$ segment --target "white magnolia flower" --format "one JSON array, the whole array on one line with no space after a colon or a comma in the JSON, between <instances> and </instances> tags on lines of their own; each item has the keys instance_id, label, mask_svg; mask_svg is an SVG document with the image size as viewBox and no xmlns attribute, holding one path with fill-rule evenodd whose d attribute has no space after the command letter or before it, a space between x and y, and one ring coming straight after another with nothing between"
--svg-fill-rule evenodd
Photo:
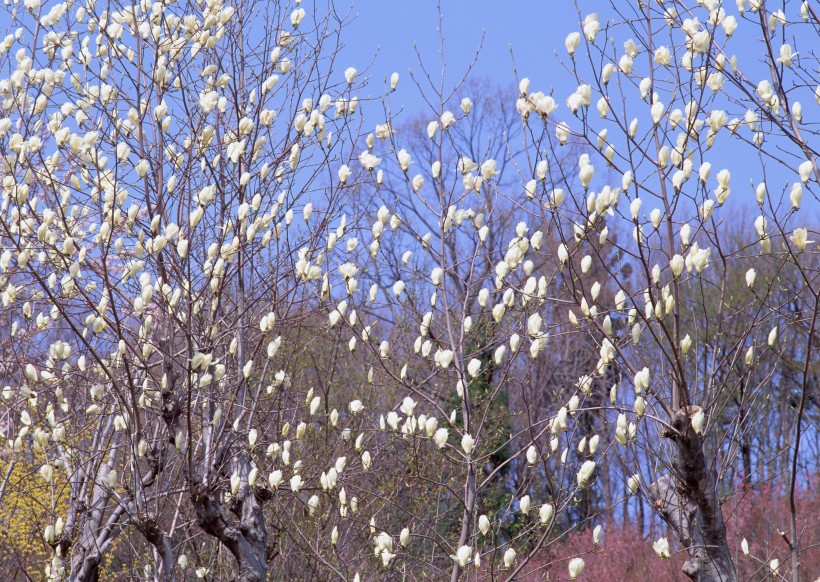
<instances>
[{"instance_id":1,"label":"white magnolia flower","mask_svg":"<svg viewBox=\"0 0 820 582\"><path fill-rule=\"evenodd\" d=\"M807 240L808 234L808 230L805 228L795 228L793 235L789 238L793 243L798 251L804 251L807 245L813 243L814 241Z\"/></svg>"},{"instance_id":2,"label":"white magnolia flower","mask_svg":"<svg viewBox=\"0 0 820 582\"><path fill-rule=\"evenodd\" d=\"M381 163L381 159L366 150L359 155L359 161L364 169L371 171L377 166ZM340 180L341 182L341 175Z\"/></svg>"},{"instance_id":3,"label":"white magnolia flower","mask_svg":"<svg viewBox=\"0 0 820 582\"><path fill-rule=\"evenodd\" d=\"M469 434L465 433L463 437L461 442L462 448L467 455L471 454L474 448L475 442L474 438Z\"/></svg>"},{"instance_id":4,"label":"white magnolia flower","mask_svg":"<svg viewBox=\"0 0 820 582\"><path fill-rule=\"evenodd\" d=\"M577 49L579 45L580 41L580 33L576 32L572 32L568 34L565 40L565 47L569 55L573 56Z\"/></svg>"},{"instance_id":5,"label":"white magnolia flower","mask_svg":"<svg viewBox=\"0 0 820 582\"><path fill-rule=\"evenodd\" d=\"M703 433L703 429L705 421L705 415L704 410L700 409L692 416L691 421L692 427L696 434L700 435Z\"/></svg>"},{"instance_id":6,"label":"white magnolia flower","mask_svg":"<svg viewBox=\"0 0 820 582\"><path fill-rule=\"evenodd\" d=\"M433 438L436 444L439 449L444 448L447 442L449 435L448 429L444 428L440 428L435 431Z\"/></svg>"},{"instance_id":7,"label":"white magnolia flower","mask_svg":"<svg viewBox=\"0 0 820 582\"><path fill-rule=\"evenodd\" d=\"M479 517L478 524L479 530L481 531L482 535L486 536L490 528L490 522L487 516L483 514Z\"/></svg>"},{"instance_id":8,"label":"white magnolia flower","mask_svg":"<svg viewBox=\"0 0 820 582\"><path fill-rule=\"evenodd\" d=\"M550 504L542 504L539 510L539 519L541 524L545 525L549 524L554 512L554 507Z\"/></svg>"},{"instance_id":9,"label":"white magnolia flower","mask_svg":"<svg viewBox=\"0 0 820 582\"><path fill-rule=\"evenodd\" d=\"M290 18L291 24L294 28L298 28L303 19L305 18L306 12L304 8L297 8L291 13Z\"/></svg>"},{"instance_id":10,"label":"white magnolia flower","mask_svg":"<svg viewBox=\"0 0 820 582\"><path fill-rule=\"evenodd\" d=\"M516 556L516 551L512 548L508 548L505 552L503 556L503 562L505 568L510 569L514 564Z\"/></svg>"},{"instance_id":11,"label":"white magnolia flower","mask_svg":"<svg viewBox=\"0 0 820 582\"><path fill-rule=\"evenodd\" d=\"M463 568L469 564L472 556L472 547L464 545L458 548L456 555L451 557Z\"/></svg>"},{"instance_id":12,"label":"white magnolia flower","mask_svg":"<svg viewBox=\"0 0 820 582\"><path fill-rule=\"evenodd\" d=\"M657 540L653 543L653 549L658 556L663 559L667 559L671 556L669 544L667 538L662 537Z\"/></svg>"},{"instance_id":13,"label":"white magnolia flower","mask_svg":"<svg viewBox=\"0 0 820 582\"><path fill-rule=\"evenodd\" d=\"M583 571L585 564L584 559L577 557L570 560L568 567L570 579L575 580L578 576Z\"/></svg>"},{"instance_id":14,"label":"white magnolia flower","mask_svg":"<svg viewBox=\"0 0 820 582\"><path fill-rule=\"evenodd\" d=\"M577 481L579 487L583 487L587 482L592 475L596 466L595 461L590 460L586 460L582 465L577 474Z\"/></svg>"},{"instance_id":15,"label":"white magnolia flower","mask_svg":"<svg viewBox=\"0 0 820 582\"><path fill-rule=\"evenodd\" d=\"M745 278L747 286L751 289L753 289L756 278L756 272L754 268L750 268L746 273Z\"/></svg>"}]
</instances>

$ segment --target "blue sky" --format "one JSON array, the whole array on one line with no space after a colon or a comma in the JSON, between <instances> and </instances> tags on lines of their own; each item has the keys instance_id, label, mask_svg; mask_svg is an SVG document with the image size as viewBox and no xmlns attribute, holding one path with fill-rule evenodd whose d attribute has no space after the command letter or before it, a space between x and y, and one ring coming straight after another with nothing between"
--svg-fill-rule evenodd
<instances>
[{"instance_id":1,"label":"blue sky","mask_svg":"<svg viewBox=\"0 0 820 582\"><path fill-rule=\"evenodd\" d=\"M512 46L519 75L531 78L534 86L546 91L555 83L560 95L573 90L573 86L555 55L556 50L564 57L563 41L569 30L577 29L578 15L572 2L540 0L514 3L489 0L441 0L448 76L451 81L466 70L480 45L484 33L484 42L474 74L492 79L501 85L514 85L515 75L510 50ZM440 69L437 1L431 0L401 2L393 0L357 0L351 11L358 16L345 35L347 48L343 55L360 69L369 63L378 49L372 70L373 79L381 79L396 70L402 76L397 100L412 108L417 98L416 91L410 84L408 69L419 71L418 59L414 51L415 42L432 74L439 74Z\"/></svg>"}]
</instances>

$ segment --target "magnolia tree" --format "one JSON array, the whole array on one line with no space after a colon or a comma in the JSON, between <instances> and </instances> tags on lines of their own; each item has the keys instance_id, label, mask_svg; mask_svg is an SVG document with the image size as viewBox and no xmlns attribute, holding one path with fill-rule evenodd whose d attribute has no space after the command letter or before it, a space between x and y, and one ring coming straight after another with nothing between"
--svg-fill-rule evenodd
<instances>
[{"instance_id":1,"label":"magnolia tree","mask_svg":"<svg viewBox=\"0 0 820 582\"><path fill-rule=\"evenodd\" d=\"M580 29L567 35L562 61L575 91L559 99L520 78L517 89L489 103L465 78L449 87L426 72L411 77L429 107L422 123L400 124L396 72L378 89L353 67L335 62L347 18L329 4L156 2L123 7L30 0L6 7L10 32L2 44L0 147L3 185L2 240L4 475L0 496L36 495L41 507L36 541L49 555L28 576L95 581L118 566L128 576L149 579L416 579L528 579L557 567L572 580L583 575L585 553L559 551L569 532L589 528L589 551L607 551L602 529L616 506L650 508L667 532L651 544L660 560L684 552L683 572L693 580L736 580L743 560L756 571L797 581L811 517L800 512L797 497L815 463L802 443L817 436L810 411L816 390L815 331L820 290L816 243L817 142L809 111L820 98L815 60L797 46L816 42L820 19L807 2L769 10L760 2L615 4L609 14L580 14ZM751 465L781 467L789 501L779 547L730 540L722 498L738 486L773 476ZM777 419L779 450L750 448ZM757 209L742 220L740 197Z\"/></svg>"},{"instance_id":2,"label":"magnolia tree","mask_svg":"<svg viewBox=\"0 0 820 582\"><path fill-rule=\"evenodd\" d=\"M239 578L262 581L276 546L262 507L283 481L296 496L310 478L287 438L302 440L309 418L318 413L321 397L309 398L307 407L278 389L290 386L291 373L277 359L284 331L311 317L315 282L322 280L328 229L344 237L346 189L317 187L332 161L337 166L342 143L355 140L355 68L336 74L331 49L339 42L340 17L331 11L308 19L306 10L272 3L140 4L115 10L89 3L29 3L8 8L11 31L1 46L9 75L3 79L3 282L9 346L22 359L5 373L10 460L37 454L40 477L49 484L49 521L41 537L53 550L49 577L96 580L105 555L125 532L137 532L154 555L145 572L169 580L189 562L177 542L188 537L191 523L234 555ZM204 576L217 553L196 565Z\"/></svg>"},{"instance_id":3,"label":"magnolia tree","mask_svg":"<svg viewBox=\"0 0 820 582\"><path fill-rule=\"evenodd\" d=\"M602 350L597 374L611 364L632 380L632 391L614 385L610 395L618 444L656 448L642 463L624 458L624 465L636 470L629 487L647 496L688 554L683 573L696 580L736 579L736 569L721 507L719 482L737 455L737 436L747 431L748 414L769 394L778 365L791 367L796 379L788 455L789 527L780 534L788 548L788 567L772 556L752 556L777 576L785 569L796 582L806 516L799 518L794 498L801 477L799 460L807 403L814 384L814 342L818 303L818 273L812 238L812 208L816 209L816 132L804 122L801 102L820 101L820 89L813 63L801 62L791 44L814 43L819 20L807 2L769 11L762 2L738 2L735 8L716 2L639 4L611 21L584 14L582 31L569 34L565 43L579 87L566 101L575 120L555 125L556 140L574 134L600 152L602 160L624 175L620 184L585 193L587 204L564 212L574 222L572 231L554 223L565 240L559 250L576 302L569 320L597 337ZM733 188L760 208L745 228L756 233L758 245L744 245L733 239L729 198ZM598 248L608 246L607 222L628 223L632 241L615 243L618 262L609 265ZM598 283L584 273L598 261L616 282L614 304L600 304ZM742 191L726 164L734 156L720 155L720 147L742 149L756 160L754 171L741 164ZM749 33L762 41L762 64L740 52L733 39ZM591 158L579 160L579 174L586 187L593 184L595 163ZM654 544L659 556L669 555L669 543L664 537ZM735 284L740 265L745 265L745 291ZM698 326L689 313L700 311L706 315ZM630 403L639 427L630 431ZM636 267L632 277L624 277L622 265ZM726 418L726 408L737 406L738 415ZM596 66L587 75L582 63ZM741 552L751 554L744 539Z\"/></svg>"}]
</instances>

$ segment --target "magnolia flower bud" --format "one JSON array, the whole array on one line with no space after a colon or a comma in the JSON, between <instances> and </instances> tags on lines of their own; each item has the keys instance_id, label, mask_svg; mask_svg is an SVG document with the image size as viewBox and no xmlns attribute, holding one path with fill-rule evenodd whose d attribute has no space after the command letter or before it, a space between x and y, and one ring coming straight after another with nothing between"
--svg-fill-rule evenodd
<instances>
[{"instance_id":1,"label":"magnolia flower bud","mask_svg":"<svg viewBox=\"0 0 820 582\"><path fill-rule=\"evenodd\" d=\"M435 360L438 365L443 369L447 369L452 361L454 356L453 352L450 350L444 350L436 352Z\"/></svg>"},{"instance_id":2,"label":"magnolia flower bud","mask_svg":"<svg viewBox=\"0 0 820 582\"><path fill-rule=\"evenodd\" d=\"M54 541L55 537L55 526L51 524L44 529L43 538L46 543L50 544Z\"/></svg>"},{"instance_id":3,"label":"magnolia flower bud","mask_svg":"<svg viewBox=\"0 0 820 582\"><path fill-rule=\"evenodd\" d=\"M577 49L579 45L580 41L580 33L576 32L572 32L568 34L565 40L565 47L569 55L573 56Z\"/></svg>"},{"instance_id":4,"label":"magnolia flower bud","mask_svg":"<svg viewBox=\"0 0 820 582\"><path fill-rule=\"evenodd\" d=\"M598 101L596 105L599 114L602 119L606 118L607 114L609 110L609 102L605 97L601 97ZM599 134L599 147L602 147L605 142L605 137Z\"/></svg>"},{"instance_id":5,"label":"magnolia flower bud","mask_svg":"<svg viewBox=\"0 0 820 582\"><path fill-rule=\"evenodd\" d=\"M516 551L512 548L508 548L505 552L503 556L504 567L508 569L512 567L515 561L516 555Z\"/></svg>"},{"instance_id":6,"label":"magnolia flower bud","mask_svg":"<svg viewBox=\"0 0 820 582\"><path fill-rule=\"evenodd\" d=\"M577 474L577 482L579 487L583 487L588 481L594 471L596 465L595 461L587 460L582 465Z\"/></svg>"},{"instance_id":7,"label":"magnolia flower bud","mask_svg":"<svg viewBox=\"0 0 820 582\"><path fill-rule=\"evenodd\" d=\"M234 472L230 478L230 483L231 495L236 496L240 488L241 484L241 478L238 473Z\"/></svg>"},{"instance_id":8,"label":"magnolia flower bud","mask_svg":"<svg viewBox=\"0 0 820 582\"><path fill-rule=\"evenodd\" d=\"M570 134L570 128L565 122L561 122L556 125L555 134L561 145L565 145L566 144Z\"/></svg>"},{"instance_id":9,"label":"magnolia flower bud","mask_svg":"<svg viewBox=\"0 0 820 582\"><path fill-rule=\"evenodd\" d=\"M462 568L466 567L469 563L472 555L472 547L467 545L459 547L455 556L451 556Z\"/></svg>"},{"instance_id":10,"label":"magnolia flower bud","mask_svg":"<svg viewBox=\"0 0 820 582\"><path fill-rule=\"evenodd\" d=\"M670 262L670 267L673 274L676 278L680 275L684 268L685 264L684 258L680 254L675 254Z\"/></svg>"},{"instance_id":11,"label":"magnolia flower bud","mask_svg":"<svg viewBox=\"0 0 820 582\"><path fill-rule=\"evenodd\" d=\"M291 478L290 483L291 490L296 494L302 488L304 484L302 479L300 475L296 475Z\"/></svg>"},{"instance_id":12,"label":"magnolia flower bud","mask_svg":"<svg viewBox=\"0 0 820 582\"><path fill-rule=\"evenodd\" d=\"M589 450L590 454L595 454L599 445L600 439L600 437L596 434L591 437L589 441Z\"/></svg>"},{"instance_id":13,"label":"magnolia flower bud","mask_svg":"<svg viewBox=\"0 0 820 582\"><path fill-rule=\"evenodd\" d=\"M777 326L775 326L770 332L767 339L768 345L770 347L772 347L776 341L777 340L778 330Z\"/></svg>"},{"instance_id":14,"label":"magnolia flower bud","mask_svg":"<svg viewBox=\"0 0 820 582\"><path fill-rule=\"evenodd\" d=\"M792 186L790 190L790 201L794 210L798 210L800 206L802 200L803 190L802 186L799 182L795 182Z\"/></svg>"},{"instance_id":15,"label":"magnolia flower bud","mask_svg":"<svg viewBox=\"0 0 820 582\"><path fill-rule=\"evenodd\" d=\"M579 173L579 177L582 185L585 189L588 188L592 178L594 175L594 168L592 164L588 164L580 169Z\"/></svg>"},{"instance_id":16,"label":"magnolia flower bud","mask_svg":"<svg viewBox=\"0 0 820 582\"><path fill-rule=\"evenodd\" d=\"M661 46L656 49L654 53L654 59L657 64L661 66L668 67L671 62L671 57L669 49L665 46Z\"/></svg>"},{"instance_id":17,"label":"magnolia flower bud","mask_svg":"<svg viewBox=\"0 0 820 582\"><path fill-rule=\"evenodd\" d=\"M309 499L307 503L310 516L314 515L315 512L319 505L319 497L316 495L312 495Z\"/></svg>"},{"instance_id":18,"label":"magnolia flower bud","mask_svg":"<svg viewBox=\"0 0 820 582\"><path fill-rule=\"evenodd\" d=\"M474 448L475 442L474 438L469 434L465 433L462 439L461 444L462 448L467 455L471 454Z\"/></svg>"},{"instance_id":19,"label":"magnolia flower bud","mask_svg":"<svg viewBox=\"0 0 820 582\"><path fill-rule=\"evenodd\" d=\"M802 123L802 105L798 100L792 104L791 111L794 118L798 123Z\"/></svg>"},{"instance_id":20,"label":"magnolia flower bud","mask_svg":"<svg viewBox=\"0 0 820 582\"><path fill-rule=\"evenodd\" d=\"M745 274L745 278L746 284L749 289L753 289L756 277L756 272L754 268L750 268Z\"/></svg>"},{"instance_id":21,"label":"magnolia flower bud","mask_svg":"<svg viewBox=\"0 0 820 582\"><path fill-rule=\"evenodd\" d=\"M282 470L276 470L269 474L269 483L272 489L278 489L278 487L281 483L283 479Z\"/></svg>"},{"instance_id":22,"label":"magnolia flower bud","mask_svg":"<svg viewBox=\"0 0 820 582\"><path fill-rule=\"evenodd\" d=\"M761 182L761 183L757 185L755 192L757 203L762 206L765 200L767 193L767 188L765 182Z\"/></svg>"},{"instance_id":23,"label":"magnolia flower bud","mask_svg":"<svg viewBox=\"0 0 820 582\"><path fill-rule=\"evenodd\" d=\"M650 109L650 114L654 125L658 125L664 113L665 109L664 105L659 101L654 102Z\"/></svg>"},{"instance_id":24,"label":"magnolia flower bud","mask_svg":"<svg viewBox=\"0 0 820 582\"><path fill-rule=\"evenodd\" d=\"M547 525L550 521L552 517L554 509L551 504L542 504L539 510L539 517L541 525Z\"/></svg>"},{"instance_id":25,"label":"magnolia flower bud","mask_svg":"<svg viewBox=\"0 0 820 582\"><path fill-rule=\"evenodd\" d=\"M518 501L518 506L521 511L524 515L529 515L530 511L530 508L532 504L529 495L525 495Z\"/></svg>"},{"instance_id":26,"label":"magnolia flower bud","mask_svg":"<svg viewBox=\"0 0 820 582\"><path fill-rule=\"evenodd\" d=\"M305 16L306 12L304 8L297 8L291 13L290 18L291 24L294 28L298 28L300 23L301 23Z\"/></svg>"},{"instance_id":27,"label":"magnolia flower bud","mask_svg":"<svg viewBox=\"0 0 820 582\"><path fill-rule=\"evenodd\" d=\"M692 344L692 339L688 333L681 341L681 352L683 356L687 355L690 349Z\"/></svg>"},{"instance_id":28,"label":"magnolia flower bud","mask_svg":"<svg viewBox=\"0 0 820 582\"><path fill-rule=\"evenodd\" d=\"M698 409L696 413L692 416L691 421L692 427L696 434L701 435L703 431L705 420L705 415L703 409Z\"/></svg>"},{"instance_id":29,"label":"magnolia flower bud","mask_svg":"<svg viewBox=\"0 0 820 582\"><path fill-rule=\"evenodd\" d=\"M345 164L339 168L338 173L338 177L340 185L344 185L351 174L349 167Z\"/></svg>"},{"instance_id":30,"label":"magnolia flower bud","mask_svg":"<svg viewBox=\"0 0 820 582\"><path fill-rule=\"evenodd\" d=\"M482 535L486 536L490 528L490 521L486 515L482 514L479 518L478 523L479 530L481 531Z\"/></svg>"},{"instance_id":31,"label":"magnolia flower bud","mask_svg":"<svg viewBox=\"0 0 820 582\"><path fill-rule=\"evenodd\" d=\"M638 489L640 485L640 474L634 474L628 478L627 483L628 489L630 494L634 494Z\"/></svg>"},{"instance_id":32,"label":"magnolia flower bud","mask_svg":"<svg viewBox=\"0 0 820 582\"><path fill-rule=\"evenodd\" d=\"M53 479L53 467L48 464L44 464L39 468L39 473L42 479L48 483L51 483Z\"/></svg>"},{"instance_id":33,"label":"magnolia flower bud","mask_svg":"<svg viewBox=\"0 0 820 582\"><path fill-rule=\"evenodd\" d=\"M630 211L633 222L638 219L638 215L643 201L639 198L635 198L630 204Z\"/></svg>"},{"instance_id":34,"label":"magnolia flower bud","mask_svg":"<svg viewBox=\"0 0 820 582\"><path fill-rule=\"evenodd\" d=\"M149 163L146 159L141 159L135 167L135 169L139 177L140 178L144 178L149 170Z\"/></svg>"},{"instance_id":35,"label":"magnolia flower bud","mask_svg":"<svg viewBox=\"0 0 820 582\"><path fill-rule=\"evenodd\" d=\"M579 557L577 557L570 560L568 567L570 579L573 580L577 578L583 570L585 563L583 559Z\"/></svg>"},{"instance_id":36,"label":"magnolia flower bud","mask_svg":"<svg viewBox=\"0 0 820 582\"><path fill-rule=\"evenodd\" d=\"M442 449L446 446L449 435L448 429L444 428L439 428L435 433L433 439L436 444L437 448Z\"/></svg>"},{"instance_id":37,"label":"magnolia flower bud","mask_svg":"<svg viewBox=\"0 0 820 582\"><path fill-rule=\"evenodd\" d=\"M787 67L791 67L793 55L795 54L792 49L791 46L787 44L782 44L779 50L779 57L776 61L781 63Z\"/></svg>"},{"instance_id":38,"label":"magnolia flower bud","mask_svg":"<svg viewBox=\"0 0 820 582\"><path fill-rule=\"evenodd\" d=\"M668 559L670 556L670 550L668 540L665 538L660 538L653 543L653 549L658 556L663 559Z\"/></svg>"},{"instance_id":39,"label":"magnolia flower bud","mask_svg":"<svg viewBox=\"0 0 820 582\"><path fill-rule=\"evenodd\" d=\"M593 13L586 16L584 20L583 27L584 35L589 42L593 42L598 33L600 29L600 25L597 14Z\"/></svg>"},{"instance_id":40,"label":"magnolia flower bud","mask_svg":"<svg viewBox=\"0 0 820 582\"><path fill-rule=\"evenodd\" d=\"M813 164L811 160L806 160L800 164L798 170L800 178L803 184L807 184L811 177L813 170Z\"/></svg>"}]
</instances>

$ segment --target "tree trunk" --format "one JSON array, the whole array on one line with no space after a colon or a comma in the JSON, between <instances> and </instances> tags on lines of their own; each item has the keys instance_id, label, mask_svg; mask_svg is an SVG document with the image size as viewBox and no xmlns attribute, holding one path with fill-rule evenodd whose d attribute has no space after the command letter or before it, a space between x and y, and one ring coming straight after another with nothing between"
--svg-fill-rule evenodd
<instances>
[{"instance_id":1,"label":"tree trunk","mask_svg":"<svg viewBox=\"0 0 820 582\"><path fill-rule=\"evenodd\" d=\"M751 450L748 437L744 436L741 439L741 450L743 462L743 482L744 488L748 489L751 488L752 480L752 471Z\"/></svg>"},{"instance_id":2,"label":"tree trunk","mask_svg":"<svg viewBox=\"0 0 820 582\"><path fill-rule=\"evenodd\" d=\"M240 523L236 523L225 510L222 504L206 491L201 483L196 483L192 499L200 526L206 532L217 538L231 553L237 561L239 572L234 582L265 582L267 578L267 533L262 508L255 498L253 491L248 488L239 494L244 497L236 502L240 504Z\"/></svg>"},{"instance_id":3,"label":"tree trunk","mask_svg":"<svg viewBox=\"0 0 820 582\"><path fill-rule=\"evenodd\" d=\"M160 582L175 582L173 546L173 541L169 536L165 535L161 528L156 523L152 523L144 533L145 537L154 547L156 554L157 571L154 579Z\"/></svg>"},{"instance_id":4,"label":"tree trunk","mask_svg":"<svg viewBox=\"0 0 820 582\"><path fill-rule=\"evenodd\" d=\"M69 579L70 582L96 582L99 578L99 567L101 555L94 548L78 553L71 560L71 569Z\"/></svg>"},{"instance_id":5,"label":"tree trunk","mask_svg":"<svg viewBox=\"0 0 820 582\"><path fill-rule=\"evenodd\" d=\"M717 492L716 472L709 466L702 447L702 440L692 429L688 415L680 412L674 419L672 425L674 430L665 435L673 441L675 450L672 466L673 475L664 475L651 485L650 493L656 508L669 526L673 529L689 555L682 569L688 577L697 582L736 582L737 574L728 545L725 526Z\"/></svg>"}]
</instances>

